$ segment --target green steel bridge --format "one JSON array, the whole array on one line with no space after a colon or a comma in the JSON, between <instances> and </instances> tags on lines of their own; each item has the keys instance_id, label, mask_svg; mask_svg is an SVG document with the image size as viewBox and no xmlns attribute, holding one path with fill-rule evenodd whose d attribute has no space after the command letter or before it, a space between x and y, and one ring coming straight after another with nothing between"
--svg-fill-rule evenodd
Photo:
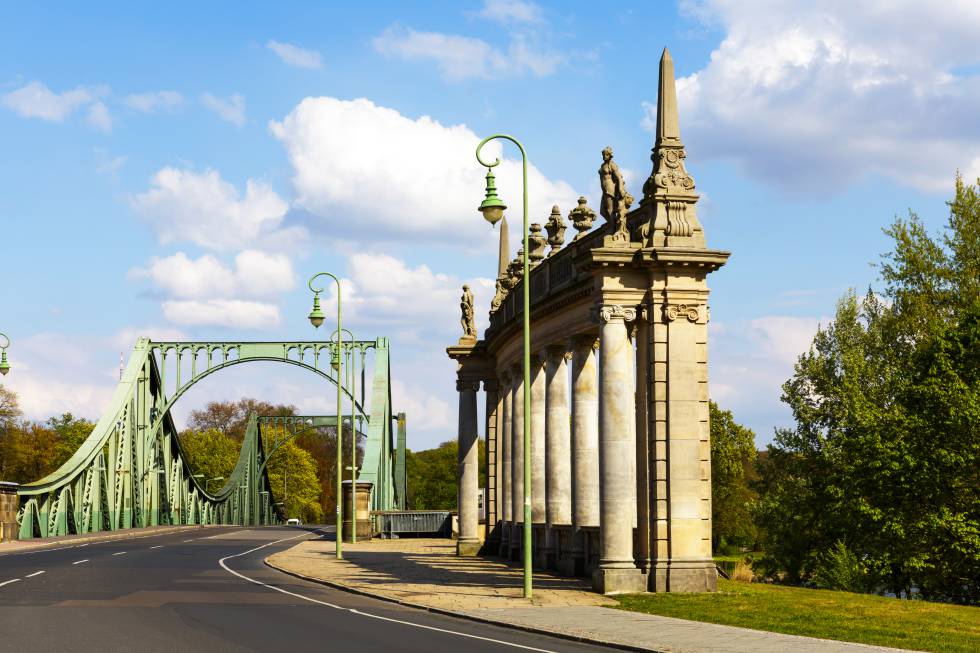
<instances>
[{"instance_id":1,"label":"green steel bridge","mask_svg":"<svg viewBox=\"0 0 980 653\"><path fill-rule=\"evenodd\" d=\"M354 434L366 425L366 442L357 480L373 482L371 505L374 510L402 509L405 504L405 414L391 414L389 340L342 342L347 366L335 370L329 361L336 360L336 342L156 342L142 337L136 344L111 401L89 437L56 472L20 487L19 539L27 539L161 525L229 524L264 525L280 523L284 518L274 502L265 465L284 442L311 428L337 426L337 415L279 417L250 415L237 464L223 486L212 494L187 465L170 411L175 404L196 382L234 365L263 361L299 366L342 388L351 412L341 415L341 424L349 416ZM373 380L368 397L365 379L367 352L373 351ZM268 452L263 441L263 429L276 429ZM360 394L357 390L358 356L360 361ZM348 378L340 384L342 370ZM397 420L397 442L393 423Z\"/></svg>"}]
</instances>

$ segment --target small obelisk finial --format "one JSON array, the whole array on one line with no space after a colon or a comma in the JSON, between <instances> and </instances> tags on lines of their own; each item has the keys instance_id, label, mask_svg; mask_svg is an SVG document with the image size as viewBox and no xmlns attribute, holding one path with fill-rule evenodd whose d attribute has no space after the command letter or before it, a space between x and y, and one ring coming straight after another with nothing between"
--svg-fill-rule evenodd
<instances>
[{"instance_id":1,"label":"small obelisk finial","mask_svg":"<svg viewBox=\"0 0 980 653\"><path fill-rule=\"evenodd\" d=\"M656 137L655 148L664 145L680 145L680 134L673 61L668 49L665 47L661 56L658 101L658 108L656 128Z\"/></svg>"},{"instance_id":2,"label":"small obelisk finial","mask_svg":"<svg viewBox=\"0 0 980 653\"><path fill-rule=\"evenodd\" d=\"M509 231L505 215L501 221L501 228L499 240L498 261L498 276L505 275L510 261L509 252Z\"/></svg>"}]
</instances>

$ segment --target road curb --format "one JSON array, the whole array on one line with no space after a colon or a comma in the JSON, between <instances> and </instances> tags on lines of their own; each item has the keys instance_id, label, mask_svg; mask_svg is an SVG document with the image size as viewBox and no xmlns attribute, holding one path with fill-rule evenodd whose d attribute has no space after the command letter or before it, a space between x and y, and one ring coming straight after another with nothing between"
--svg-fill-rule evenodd
<instances>
[{"instance_id":1,"label":"road curb","mask_svg":"<svg viewBox=\"0 0 980 653\"><path fill-rule=\"evenodd\" d=\"M643 647L581 636L565 632L496 620L468 613L439 608L373 593L334 581L312 577L275 565L266 557L263 561L266 566L287 575L342 591L433 613L501 627L583 643L642 653L670 653L665 649Z\"/></svg>"},{"instance_id":2,"label":"road curb","mask_svg":"<svg viewBox=\"0 0 980 653\"><path fill-rule=\"evenodd\" d=\"M155 530L151 532L140 529L127 529L123 532L102 534L55 541L41 542L4 552L3 547L0 543L0 557L10 555L47 549L60 546L68 547L86 543L120 540L159 535L184 531L194 529L206 528L206 526L196 525L187 525Z\"/></svg>"}]
</instances>

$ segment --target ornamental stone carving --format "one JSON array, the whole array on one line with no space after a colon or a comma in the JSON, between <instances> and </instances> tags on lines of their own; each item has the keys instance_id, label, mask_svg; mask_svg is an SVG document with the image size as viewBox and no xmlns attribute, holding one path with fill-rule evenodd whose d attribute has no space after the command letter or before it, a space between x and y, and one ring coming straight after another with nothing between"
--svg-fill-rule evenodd
<instances>
[{"instance_id":1,"label":"ornamental stone carving","mask_svg":"<svg viewBox=\"0 0 980 653\"><path fill-rule=\"evenodd\" d=\"M475 342L477 339L474 310L474 300L473 295L468 285L464 284L462 287L463 291L460 301L461 317L460 321L463 331L463 335L460 339L460 343L467 342Z\"/></svg>"},{"instance_id":2,"label":"ornamental stone carving","mask_svg":"<svg viewBox=\"0 0 980 653\"><path fill-rule=\"evenodd\" d=\"M686 317L689 322L697 322L701 319L702 305L694 304L666 304L664 307L664 315L667 321L674 321L681 316Z\"/></svg>"},{"instance_id":3,"label":"ornamental stone carving","mask_svg":"<svg viewBox=\"0 0 980 653\"><path fill-rule=\"evenodd\" d=\"M580 196L577 201L578 206L571 210L568 217L574 227L578 232L572 242L574 242L585 236L586 233L591 230L596 214L587 204L587 200L584 196Z\"/></svg>"},{"instance_id":4,"label":"ornamental stone carving","mask_svg":"<svg viewBox=\"0 0 980 653\"><path fill-rule=\"evenodd\" d=\"M478 392L480 388L480 381L466 380L462 380L458 379L456 383L456 388L458 392L469 391Z\"/></svg>"},{"instance_id":5,"label":"ornamental stone carving","mask_svg":"<svg viewBox=\"0 0 980 653\"><path fill-rule=\"evenodd\" d=\"M545 249L548 243L547 239L541 232L542 228L539 223L534 223L530 225L529 232L530 232L528 240L530 251L529 259L532 266L536 265L545 258Z\"/></svg>"},{"instance_id":6,"label":"ornamental stone carving","mask_svg":"<svg viewBox=\"0 0 980 653\"><path fill-rule=\"evenodd\" d=\"M598 170L602 192L600 208L600 213L608 223L613 223L612 243L619 245L625 245L629 243L630 238L628 233L626 216L629 208L633 201L632 195L627 191L624 179L618 166L613 160L613 151L609 146L602 150L603 163Z\"/></svg>"},{"instance_id":7,"label":"ornamental stone carving","mask_svg":"<svg viewBox=\"0 0 980 653\"><path fill-rule=\"evenodd\" d=\"M598 312L599 317L602 322L608 322L620 319L629 322L636 320L636 312L635 308L629 307L624 307L620 305L603 305Z\"/></svg>"},{"instance_id":8,"label":"ornamental stone carving","mask_svg":"<svg viewBox=\"0 0 980 653\"><path fill-rule=\"evenodd\" d=\"M553 205L548 222L544 225L548 235L548 243L552 246L548 256L552 256L558 252L564 243L564 234L567 227L562 218L558 205Z\"/></svg>"}]
</instances>

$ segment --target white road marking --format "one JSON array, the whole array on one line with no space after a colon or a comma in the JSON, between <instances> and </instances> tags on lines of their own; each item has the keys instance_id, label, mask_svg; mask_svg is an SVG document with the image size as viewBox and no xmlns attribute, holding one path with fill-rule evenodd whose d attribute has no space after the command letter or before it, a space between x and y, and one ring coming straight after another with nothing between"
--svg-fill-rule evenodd
<instances>
[{"instance_id":1,"label":"white road marking","mask_svg":"<svg viewBox=\"0 0 980 653\"><path fill-rule=\"evenodd\" d=\"M162 548L164 546L162 545L156 545L149 548L154 549Z\"/></svg>"},{"instance_id":2,"label":"white road marking","mask_svg":"<svg viewBox=\"0 0 980 653\"><path fill-rule=\"evenodd\" d=\"M28 578L34 577L45 573L44 569L39 571L35 572L26 576Z\"/></svg>"},{"instance_id":3,"label":"white road marking","mask_svg":"<svg viewBox=\"0 0 980 653\"><path fill-rule=\"evenodd\" d=\"M184 540L184 544L185 543L194 541L194 538L190 539Z\"/></svg>"},{"instance_id":4,"label":"white road marking","mask_svg":"<svg viewBox=\"0 0 980 653\"><path fill-rule=\"evenodd\" d=\"M15 579L9 580L8 581L0 582L0 586L2 586L21 581L20 577Z\"/></svg>"},{"instance_id":5,"label":"white road marking","mask_svg":"<svg viewBox=\"0 0 980 653\"><path fill-rule=\"evenodd\" d=\"M122 552L117 552L112 554L113 556L117 556L126 554L128 552L124 551L120 551Z\"/></svg>"},{"instance_id":6,"label":"white road marking","mask_svg":"<svg viewBox=\"0 0 980 653\"><path fill-rule=\"evenodd\" d=\"M85 547L89 545L89 543L82 543L84 544L77 545L77 547L75 548L80 548Z\"/></svg>"},{"instance_id":7,"label":"white road marking","mask_svg":"<svg viewBox=\"0 0 980 653\"><path fill-rule=\"evenodd\" d=\"M302 534L270 542L241 553L227 556L218 561L220 566L230 573L242 579L257 585L316 604L362 616L426 630L440 632L461 637L489 642L515 648L543 653L554 653L553 651L514 643L452 630L445 629L372 614L319 600L283 589L246 576L232 569L225 564L226 560L243 556L273 545L308 535L307 532Z\"/></svg>"},{"instance_id":8,"label":"white road marking","mask_svg":"<svg viewBox=\"0 0 980 653\"><path fill-rule=\"evenodd\" d=\"M88 562L90 560L88 559L84 559L71 563L74 565L76 565Z\"/></svg>"}]
</instances>

